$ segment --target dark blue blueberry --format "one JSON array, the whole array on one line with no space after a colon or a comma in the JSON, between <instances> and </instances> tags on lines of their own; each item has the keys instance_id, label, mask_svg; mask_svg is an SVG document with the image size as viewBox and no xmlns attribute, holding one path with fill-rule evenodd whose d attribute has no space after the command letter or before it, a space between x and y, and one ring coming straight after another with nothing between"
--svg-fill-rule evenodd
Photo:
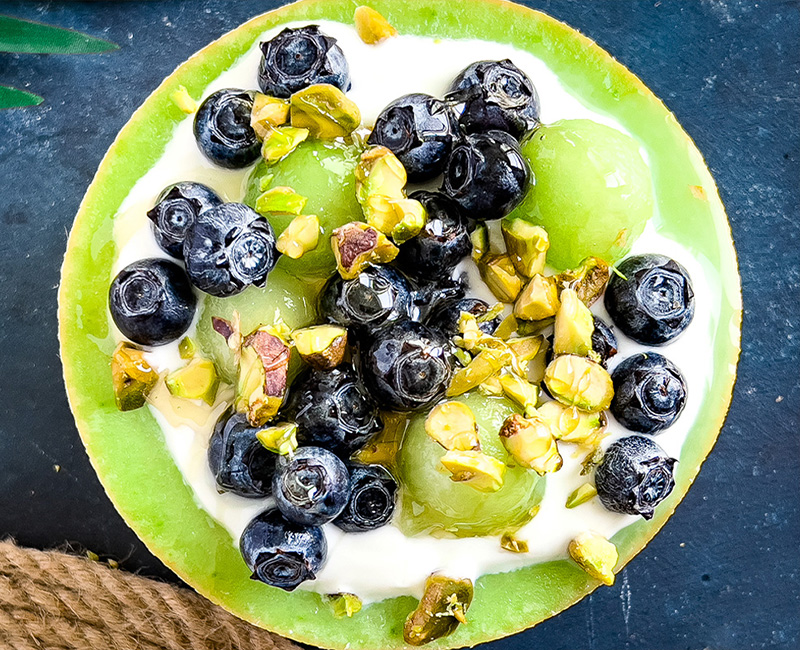
<instances>
[{"instance_id":1,"label":"dark blue blueberry","mask_svg":"<svg viewBox=\"0 0 800 650\"><path fill-rule=\"evenodd\" d=\"M324 448L345 459L361 447L382 428L382 422L375 403L350 364L342 364L335 369L328 371L311 369L293 382L284 413L286 419L296 422L298 427L297 438L301 446L311 445Z\"/></svg>"},{"instance_id":2,"label":"dark blue blueberry","mask_svg":"<svg viewBox=\"0 0 800 650\"><path fill-rule=\"evenodd\" d=\"M627 429L641 433L655 434L672 425L684 408L686 397L686 384L680 371L673 363L661 355L653 352L648 352L629 357L621 362L612 373L615 394L610 407L612 414Z\"/></svg>"},{"instance_id":3,"label":"dark blue blueberry","mask_svg":"<svg viewBox=\"0 0 800 650\"><path fill-rule=\"evenodd\" d=\"M507 132L520 141L539 125L540 109L538 94L530 78L508 59L500 61L481 61L472 64L460 73L453 82L445 99L451 103L465 104L458 123L466 133L485 132L491 130L499 130Z\"/></svg>"},{"instance_id":4,"label":"dark blue blueberry","mask_svg":"<svg viewBox=\"0 0 800 650\"><path fill-rule=\"evenodd\" d=\"M454 145L444 173L443 192L458 203L468 217L478 221L497 220L509 214L524 198L531 174L528 165L521 152L517 141L507 133L495 130L484 133L469 135Z\"/></svg>"},{"instance_id":5,"label":"dark blue blueberry","mask_svg":"<svg viewBox=\"0 0 800 650\"><path fill-rule=\"evenodd\" d=\"M419 287L412 292L412 320L425 322L429 315L438 310L444 305L464 298L469 287L465 276L463 276L454 279L449 277L442 278L430 277L420 281Z\"/></svg>"},{"instance_id":6,"label":"dark blue blueberry","mask_svg":"<svg viewBox=\"0 0 800 650\"><path fill-rule=\"evenodd\" d=\"M408 197L418 201L424 206L429 219L419 234L402 245L395 263L406 275L420 281L438 280L448 278L461 260L471 252L472 246L466 220L462 215L458 204L439 192L417 191Z\"/></svg>"},{"instance_id":7,"label":"dark blue blueberry","mask_svg":"<svg viewBox=\"0 0 800 650\"><path fill-rule=\"evenodd\" d=\"M270 495L272 491L272 480L275 473L277 455L264 447L256 437L259 429L250 426L245 415L230 408L220 416L210 439L207 456L209 467L215 479L219 491L232 493L249 498L262 498Z\"/></svg>"},{"instance_id":8,"label":"dark blue blueberry","mask_svg":"<svg viewBox=\"0 0 800 650\"><path fill-rule=\"evenodd\" d=\"M317 447L299 447L291 456L279 458L276 474L273 478L273 494L278 508L287 520L309 526L318 526L333 520L340 514L347 504L350 494L350 482L349 473L344 463L330 451Z\"/></svg>"},{"instance_id":9,"label":"dark blue blueberry","mask_svg":"<svg viewBox=\"0 0 800 650\"><path fill-rule=\"evenodd\" d=\"M198 214L222 204L222 200L215 192L205 185L191 181L174 184L161 191L155 206L147 214L152 223L152 229L156 240L161 249L173 257L182 260L183 256L183 245L187 231L194 222Z\"/></svg>"},{"instance_id":10,"label":"dark blue blueberry","mask_svg":"<svg viewBox=\"0 0 800 650\"><path fill-rule=\"evenodd\" d=\"M617 354L617 339L611 328L601 319L593 314L594 329L591 338L592 348L600 357L602 365L606 366L608 359Z\"/></svg>"},{"instance_id":11,"label":"dark blue blueberry","mask_svg":"<svg viewBox=\"0 0 800 650\"><path fill-rule=\"evenodd\" d=\"M429 180L441 174L452 146L454 129L454 122L449 108L441 101L427 94L415 93L402 96L388 105L377 118L374 128L368 139L368 144L385 146L393 152L405 168L409 181L418 182Z\"/></svg>"},{"instance_id":12,"label":"dark blue blueberry","mask_svg":"<svg viewBox=\"0 0 800 650\"><path fill-rule=\"evenodd\" d=\"M448 339L459 334L459 323L462 312L466 312L478 317L484 316L491 306L483 300L472 298L465 298L460 300L444 304L430 315L425 321L426 325L438 331ZM485 333L491 335L499 325L502 319L498 317L489 321L479 322L478 327Z\"/></svg>"},{"instance_id":13,"label":"dark blue blueberry","mask_svg":"<svg viewBox=\"0 0 800 650\"><path fill-rule=\"evenodd\" d=\"M379 465L359 465L353 464L349 466L351 493L346 507L334 522L335 525L346 532L360 532L377 529L389 523L392 517L395 507L395 499L398 485L395 480L388 471Z\"/></svg>"},{"instance_id":14,"label":"dark blue blueberry","mask_svg":"<svg viewBox=\"0 0 800 650\"><path fill-rule=\"evenodd\" d=\"M271 40L259 44L263 54L258 73L259 86L263 93L276 97L288 98L295 92L315 84L330 84L346 92L351 87L349 68L344 54L335 39L322 33L317 25L310 25L295 29L286 28Z\"/></svg>"},{"instance_id":15,"label":"dark blue blueberry","mask_svg":"<svg viewBox=\"0 0 800 650\"><path fill-rule=\"evenodd\" d=\"M615 512L633 515L641 515L646 521L653 517L654 508L669 495L674 486L673 468L677 460L669 457L661 447L648 438L641 436L628 436L613 443L609 446L596 469L595 483L599 498L606 509Z\"/></svg>"},{"instance_id":16,"label":"dark blue blueberry","mask_svg":"<svg viewBox=\"0 0 800 650\"><path fill-rule=\"evenodd\" d=\"M251 116L253 105L253 97L251 92L238 89L222 89L209 96L201 105L196 114L194 122L194 135L199 148L208 159L219 166L230 169L236 169L248 166L259 158L261 145L251 125Z\"/></svg>"},{"instance_id":17,"label":"dark blue blueberry","mask_svg":"<svg viewBox=\"0 0 800 650\"><path fill-rule=\"evenodd\" d=\"M197 299L183 269L172 261L156 258L149 258L132 263L120 271L111 284L109 291L109 308L114 322L123 335L133 342L141 345L156 346L174 341L187 331L194 317Z\"/></svg>"},{"instance_id":18,"label":"dark blue blueberry","mask_svg":"<svg viewBox=\"0 0 800 650\"><path fill-rule=\"evenodd\" d=\"M184 245L184 258L188 275L192 283L199 289L214 296L227 297L239 293L250 285L265 286L268 275L277 261L276 239L270 223L262 216L246 205L238 203L224 203L197 216L194 224L188 231Z\"/></svg>"},{"instance_id":19,"label":"dark blue blueberry","mask_svg":"<svg viewBox=\"0 0 800 650\"><path fill-rule=\"evenodd\" d=\"M648 345L660 345L668 342L680 334L690 323L694 314L694 295L691 281L685 269L670 257L654 254L643 254L626 258L617 268L618 274L612 274L605 292L605 306L614 323L624 334L638 342Z\"/></svg>"},{"instance_id":20,"label":"dark blue blueberry","mask_svg":"<svg viewBox=\"0 0 800 650\"><path fill-rule=\"evenodd\" d=\"M374 339L360 354L362 379L381 407L401 411L415 411L429 408L444 394L452 376L453 362L449 347L449 341L439 332L417 322L405 321L385 328L375 334Z\"/></svg>"},{"instance_id":21,"label":"dark blue blueberry","mask_svg":"<svg viewBox=\"0 0 800 650\"><path fill-rule=\"evenodd\" d=\"M272 508L263 512L253 519L244 530L240 539L240 551L246 564L252 572L251 578L291 592L304 581L315 579L327 556L327 541L321 528L313 526L306 526L286 520L277 508Z\"/></svg>"}]
</instances>

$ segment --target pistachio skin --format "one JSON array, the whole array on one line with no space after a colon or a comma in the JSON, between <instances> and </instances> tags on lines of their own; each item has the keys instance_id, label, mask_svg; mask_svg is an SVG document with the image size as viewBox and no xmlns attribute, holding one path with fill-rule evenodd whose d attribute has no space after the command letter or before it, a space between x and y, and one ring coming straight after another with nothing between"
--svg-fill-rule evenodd
<instances>
[{"instance_id":1,"label":"pistachio skin","mask_svg":"<svg viewBox=\"0 0 800 650\"><path fill-rule=\"evenodd\" d=\"M223 200L210 188L198 182L185 181L168 186L159 196L154 207L146 213L151 222L153 234L159 247L175 259L183 260L183 245L186 234L199 214L221 204Z\"/></svg>"},{"instance_id":2,"label":"pistachio skin","mask_svg":"<svg viewBox=\"0 0 800 650\"><path fill-rule=\"evenodd\" d=\"M195 115L194 124L194 136L199 149L211 162L223 168L238 169L246 167L259 159L261 145L250 122L253 105L253 95L249 91L228 88L216 91L203 102Z\"/></svg>"},{"instance_id":3,"label":"pistachio skin","mask_svg":"<svg viewBox=\"0 0 800 650\"><path fill-rule=\"evenodd\" d=\"M459 300L446 303L429 315L424 324L440 332L449 339L459 334L459 323L462 311L478 317L483 315L489 310L490 305L481 299L471 298L464 298ZM499 325L502 319L499 317L491 320L478 323L480 330L490 336Z\"/></svg>"},{"instance_id":4,"label":"pistachio skin","mask_svg":"<svg viewBox=\"0 0 800 650\"><path fill-rule=\"evenodd\" d=\"M362 532L379 528L389 523L394 512L397 489L397 483L390 473L379 465L369 465L349 464L351 495L345 508L333 523L342 530L346 532Z\"/></svg>"},{"instance_id":5,"label":"pistachio skin","mask_svg":"<svg viewBox=\"0 0 800 650\"><path fill-rule=\"evenodd\" d=\"M197 301L184 271L172 261L156 258L147 258L133 263L122 269L112 281L109 291L109 308L115 324L125 337L137 344L149 346L159 346L178 339L188 330L195 313Z\"/></svg>"},{"instance_id":6,"label":"pistachio skin","mask_svg":"<svg viewBox=\"0 0 800 650\"><path fill-rule=\"evenodd\" d=\"M302 582L315 579L317 573L323 565L327 556L327 541L321 528L294 523L285 519L278 509L273 507L261 513L247 525L240 539L240 551L246 564L252 572L252 579L292 592Z\"/></svg>"}]
</instances>

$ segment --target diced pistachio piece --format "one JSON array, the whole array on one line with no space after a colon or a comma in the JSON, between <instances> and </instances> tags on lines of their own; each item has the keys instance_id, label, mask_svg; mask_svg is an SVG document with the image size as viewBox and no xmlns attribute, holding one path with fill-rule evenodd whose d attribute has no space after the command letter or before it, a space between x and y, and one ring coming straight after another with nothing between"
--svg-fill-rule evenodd
<instances>
[{"instance_id":1,"label":"diced pistachio piece","mask_svg":"<svg viewBox=\"0 0 800 650\"><path fill-rule=\"evenodd\" d=\"M535 412L539 394L539 388L513 373L506 373L499 376L498 380L505 395L517 403L525 411L526 415L531 414Z\"/></svg>"},{"instance_id":2,"label":"diced pistachio piece","mask_svg":"<svg viewBox=\"0 0 800 650\"><path fill-rule=\"evenodd\" d=\"M584 476L590 474L601 461L604 455L601 446L596 446L588 453L581 463L582 467L580 475Z\"/></svg>"},{"instance_id":3,"label":"diced pistachio piece","mask_svg":"<svg viewBox=\"0 0 800 650\"><path fill-rule=\"evenodd\" d=\"M363 464L378 464L391 469L395 464L397 454L409 419L405 414L393 412L382 412L381 417L384 428L374 436L359 450L351 458Z\"/></svg>"},{"instance_id":4,"label":"diced pistachio piece","mask_svg":"<svg viewBox=\"0 0 800 650\"><path fill-rule=\"evenodd\" d=\"M369 44L376 44L388 38L396 36L398 32L378 11L366 6L360 6L356 8L354 17L355 21L356 31L363 42Z\"/></svg>"},{"instance_id":5,"label":"diced pistachio piece","mask_svg":"<svg viewBox=\"0 0 800 650\"><path fill-rule=\"evenodd\" d=\"M370 264L380 264L392 261L399 254L399 249L381 232L376 228L360 222L351 222L332 231L331 244L337 264L337 268L342 278L347 279L354 279Z\"/></svg>"},{"instance_id":6,"label":"diced pistachio piece","mask_svg":"<svg viewBox=\"0 0 800 650\"><path fill-rule=\"evenodd\" d=\"M587 358L574 355L562 355L555 358L547 367L545 372L544 381L550 393L560 402L569 406L575 406L582 411L597 412L608 409L614 394L613 382L607 370L597 363Z\"/></svg>"},{"instance_id":7,"label":"diced pistachio piece","mask_svg":"<svg viewBox=\"0 0 800 650\"><path fill-rule=\"evenodd\" d=\"M250 424L255 427L262 427L277 414L286 393L290 350L282 338L271 332L269 327L263 326L245 337L242 343L238 366L238 374L235 407L238 411L245 413Z\"/></svg>"},{"instance_id":8,"label":"diced pistachio piece","mask_svg":"<svg viewBox=\"0 0 800 650\"><path fill-rule=\"evenodd\" d=\"M485 312L481 314L475 316L476 322L479 323L483 323L495 320L497 318L503 313L505 309L505 305L501 303L496 303Z\"/></svg>"},{"instance_id":9,"label":"diced pistachio piece","mask_svg":"<svg viewBox=\"0 0 800 650\"><path fill-rule=\"evenodd\" d=\"M264 174L259 180L259 191L263 193L269 188L274 178L274 174Z\"/></svg>"},{"instance_id":10,"label":"diced pistachio piece","mask_svg":"<svg viewBox=\"0 0 800 650\"><path fill-rule=\"evenodd\" d=\"M398 245L402 244L411 239L419 234L427 222L427 214L423 205L415 199L403 198L392 201L392 205L395 215L398 220L389 233L391 237Z\"/></svg>"},{"instance_id":11,"label":"diced pistachio piece","mask_svg":"<svg viewBox=\"0 0 800 650\"><path fill-rule=\"evenodd\" d=\"M472 252L471 254L474 261L478 262L490 251L490 243L488 229L485 224L482 223L477 225L470 235L472 246Z\"/></svg>"},{"instance_id":12,"label":"diced pistachio piece","mask_svg":"<svg viewBox=\"0 0 800 650\"><path fill-rule=\"evenodd\" d=\"M309 130L307 129L290 126L280 126L269 130L264 134L261 152L263 158L269 164L276 163L295 150L309 135Z\"/></svg>"},{"instance_id":13,"label":"diced pistachio piece","mask_svg":"<svg viewBox=\"0 0 800 650\"><path fill-rule=\"evenodd\" d=\"M263 140L272 129L284 125L288 122L289 116L290 102L286 99L277 98L260 93L256 93L253 102L253 108L251 114L251 126L259 139Z\"/></svg>"},{"instance_id":14,"label":"diced pistachio piece","mask_svg":"<svg viewBox=\"0 0 800 650\"><path fill-rule=\"evenodd\" d=\"M453 338L456 345L469 351L473 351L481 340L486 337L485 333L480 329L477 319L474 315L465 311L461 311L459 318L458 327L460 335Z\"/></svg>"},{"instance_id":15,"label":"diced pistachio piece","mask_svg":"<svg viewBox=\"0 0 800 650\"><path fill-rule=\"evenodd\" d=\"M491 255L483 258L478 264L481 277L498 300L507 303L514 303L522 288L522 280L517 274L509 255Z\"/></svg>"},{"instance_id":16,"label":"diced pistachio piece","mask_svg":"<svg viewBox=\"0 0 800 650\"><path fill-rule=\"evenodd\" d=\"M559 307L558 289L555 279L551 276L536 274L527 284L519 295L514 306L514 314L517 318L525 320L540 320L555 316Z\"/></svg>"},{"instance_id":17,"label":"diced pistachio piece","mask_svg":"<svg viewBox=\"0 0 800 650\"><path fill-rule=\"evenodd\" d=\"M268 450L281 455L287 455L294 451L298 446L296 435L298 428L297 423L283 423L263 429L257 432L256 436L260 443Z\"/></svg>"},{"instance_id":18,"label":"diced pistachio piece","mask_svg":"<svg viewBox=\"0 0 800 650\"><path fill-rule=\"evenodd\" d=\"M166 379L166 385L171 395L188 399L197 399L202 400L212 406L215 400L220 381L214 365L212 361L199 357L195 357L184 367L171 372Z\"/></svg>"},{"instance_id":19,"label":"diced pistachio piece","mask_svg":"<svg viewBox=\"0 0 800 650\"><path fill-rule=\"evenodd\" d=\"M451 383L446 393L448 397L457 396L477 387L499 371L505 366L509 364L508 354L495 350L487 349L482 351L472 360L470 364L454 373Z\"/></svg>"},{"instance_id":20,"label":"diced pistachio piece","mask_svg":"<svg viewBox=\"0 0 800 650\"><path fill-rule=\"evenodd\" d=\"M448 401L434 407L428 415L425 421L425 430L428 436L447 450L480 450L477 422L470 408L464 403L453 401Z\"/></svg>"},{"instance_id":21,"label":"diced pistachio piece","mask_svg":"<svg viewBox=\"0 0 800 650\"><path fill-rule=\"evenodd\" d=\"M143 351L123 342L118 345L112 354L111 363L112 384L117 408L122 411L134 410L144 406L146 397L158 381L158 375L145 359Z\"/></svg>"},{"instance_id":22,"label":"diced pistachio piece","mask_svg":"<svg viewBox=\"0 0 800 650\"><path fill-rule=\"evenodd\" d=\"M181 111L187 114L192 114L196 112L198 105L196 101L191 96L185 86L181 85L171 94L172 99Z\"/></svg>"},{"instance_id":23,"label":"diced pistachio piece","mask_svg":"<svg viewBox=\"0 0 800 650\"><path fill-rule=\"evenodd\" d=\"M362 610L362 601L357 595L349 593L339 593L326 595L326 599L330 605L336 618L348 618Z\"/></svg>"},{"instance_id":24,"label":"diced pistachio piece","mask_svg":"<svg viewBox=\"0 0 800 650\"><path fill-rule=\"evenodd\" d=\"M485 396L494 396L498 397L503 395L503 388L498 375L490 377L478 386L478 391Z\"/></svg>"},{"instance_id":25,"label":"diced pistachio piece","mask_svg":"<svg viewBox=\"0 0 800 650\"><path fill-rule=\"evenodd\" d=\"M586 413L573 406L565 406L556 401L550 401L539 407L538 411L540 415L549 425L554 436L558 439L567 442L585 445L596 445L604 436L607 419L603 412Z\"/></svg>"},{"instance_id":26,"label":"diced pistachio piece","mask_svg":"<svg viewBox=\"0 0 800 650\"><path fill-rule=\"evenodd\" d=\"M501 227L507 250L518 273L523 276L529 278L544 271L546 260L546 254L549 247L549 237L544 229L531 223L523 218L515 218L511 219L505 218L502 222Z\"/></svg>"},{"instance_id":27,"label":"diced pistachio piece","mask_svg":"<svg viewBox=\"0 0 800 650\"><path fill-rule=\"evenodd\" d=\"M329 84L315 84L295 92L290 99L290 117L292 126L308 129L313 137L330 140L339 137L345 137L355 130L361 124L361 114L357 105L344 94L339 88Z\"/></svg>"},{"instance_id":28,"label":"diced pistachio piece","mask_svg":"<svg viewBox=\"0 0 800 650\"><path fill-rule=\"evenodd\" d=\"M544 338L541 335L537 336L527 336L508 339L507 344L518 360L522 362L531 360L535 358L542 348Z\"/></svg>"},{"instance_id":29,"label":"diced pistachio piece","mask_svg":"<svg viewBox=\"0 0 800 650\"><path fill-rule=\"evenodd\" d=\"M565 271L557 276L559 286L573 289L587 307L592 305L602 294L610 277L609 266L601 258L590 257L583 260L578 268Z\"/></svg>"},{"instance_id":30,"label":"diced pistachio piece","mask_svg":"<svg viewBox=\"0 0 800 650\"><path fill-rule=\"evenodd\" d=\"M517 332L521 338L522 337L541 334L546 329L554 324L554 316L536 321L518 320L518 328Z\"/></svg>"},{"instance_id":31,"label":"diced pistachio piece","mask_svg":"<svg viewBox=\"0 0 800 650\"><path fill-rule=\"evenodd\" d=\"M402 198L407 179L405 168L399 160L388 148L381 146L372 146L362 153L355 172L357 198L363 207L367 198L372 195L379 195L390 198Z\"/></svg>"},{"instance_id":32,"label":"diced pistachio piece","mask_svg":"<svg viewBox=\"0 0 800 650\"><path fill-rule=\"evenodd\" d=\"M518 414L510 415L504 422L499 433L501 441L508 452L519 465L535 471L540 475L557 471L561 468L563 461L558 449L556 441L552 435L548 425L536 413L532 413L529 417L525 418Z\"/></svg>"},{"instance_id":33,"label":"diced pistachio piece","mask_svg":"<svg viewBox=\"0 0 800 650\"><path fill-rule=\"evenodd\" d=\"M596 487L590 483L584 483L570 494L567 499L565 504L566 508L571 509L583 504L589 501L597 495Z\"/></svg>"},{"instance_id":34,"label":"diced pistachio piece","mask_svg":"<svg viewBox=\"0 0 800 650\"><path fill-rule=\"evenodd\" d=\"M465 350L457 347L453 349L453 353L456 358L462 366L467 366L472 360L472 356Z\"/></svg>"},{"instance_id":35,"label":"diced pistachio piece","mask_svg":"<svg viewBox=\"0 0 800 650\"><path fill-rule=\"evenodd\" d=\"M291 187L279 186L267 190L258 197L256 201L256 210L262 214L267 214L274 213L299 215L307 202L307 198L302 196L295 192Z\"/></svg>"},{"instance_id":36,"label":"diced pistachio piece","mask_svg":"<svg viewBox=\"0 0 800 650\"><path fill-rule=\"evenodd\" d=\"M416 609L409 614L404 624L403 635L405 642L413 646L422 646L434 640L448 636L456 630L459 624L466 622L466 613L472 601L474 590L472 581L468 579L456 579L434 574L427 579L423 596Z\"/></svg>"},{"instance_id":37,"label":"diced pistachio piece","mask_svg":"<svg viewBox=\"0 0 800 650\"><path fill-rule=\"evenodd\" d=\"M197 346L193 339L189 337L185 337L180 340L179 345L179 356L183 359L191 359L195 354L197 350Z\"/></svg>"},{"instance_id":38,"label":"diced pistachio piece","mask_svg":"<svg viewBox=\"0 0 800 650\"><path fill-rule=\"evenodd\" d=\"M594 331L594 323L592 314L573 289L564 288L561 293L560 298L561 304L555 318L555 323L553 345L553 350L556 355L565 354L574 354L587 357L592 350L592 335Z\"/></svg>"},{"instance_id":39,"label":"diced pistachio piece","mask_svg":"<svg viewBox=\"0 0 800 650\"><path fill-rule=\"evenodd\" d=\"M517 332L518 322L516 318L513 314L510 314L503 319L494 332L493 335L498 338L507 341L513 334Z\"/></svg>"},{"instance_id":40,"label":"diced pistachio piece","mask_svg":"<svg viewBox=\"0 0 800 650\"><path fill-rule=\"evenodd\" d=\"M318 245L320 232L320 225L318 217L314 215L301 215L294 218L279 236L276 243L277 250L291 259L298 259L308 252L315 249Z\"/></svg>"},{"instance_id":41,"label":"diced pistachio piece","mask_svg":"<svg viewBox=\"0 0 800 650\"><path fill-rule=\"evenodd\" d=\"M493 457L476 450L449 450L441 457L441 463L451 474L451 480L468 485L477 491L489 493L499 490L503 485L506 468L505 464Z\"/></svg>"},{"instance_id":42,"label":"diced pistachio piece","mask_svg":"<svg viewBox=\"0 0 800 650\"><path fill-rule=\"evenodd\" d=\"M530 550L527 541L517 538L511 533L504 533L501 538L501 547L505 550L515 553L526 553Z\"/></svg>"},{"instance_id":43,"label":"diced pistachio piece","mask_svg":"<svg viewBox=\"0 0 800 650\"><path fill-rule=\"evenodd\" d=\"M301 358L315 368L322 370L330 370L341 364L345 355L347 344L347 330L339 326L324 324L296 330L292 333L292 341Z\"/></svg>"},{"instance_id":44,"label":"diced pistachio piece","mask_svg":"<svg viewBox=\"0 0 800 650\"><path fill-rule=\"evenodd\" d=\"M570 542L568 549L570 555L575 562L590 575L607 585L613 585L615 578L613 570L619 558L617 549L614 544L599 534L589 531L580 534Z\"/></svg>"}]
</instances>

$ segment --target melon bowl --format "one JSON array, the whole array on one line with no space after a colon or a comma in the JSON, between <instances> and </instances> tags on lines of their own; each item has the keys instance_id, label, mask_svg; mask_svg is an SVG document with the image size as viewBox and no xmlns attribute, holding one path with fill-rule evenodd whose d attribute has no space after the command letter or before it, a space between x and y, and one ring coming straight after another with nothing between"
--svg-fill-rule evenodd
<instances>
[{"instance_id":1,"label":"melon bowl","mask_svg":"<svg viewBox=\"0 0 800 650\"><path fill-rule=\"evenodd\" d=\"M163 435L148 409L122 413L115 408L109 365L114 344L107 308L107 293L116 249L112 234L115 214L133 185L158 160L177 123L186 118L170 97L181 84L195 97L254 44L264 31L289 21L332 20L351 24L356 3L346 0L304 0L258 16L201 50L169 76L132 116L106 154L84 198L70 235L59 291L59 331L66 386L78 429L97 473L115 507L152 552L195 590L239 617L284 636L324 648L403 648L402 625L417 600L406 596L373 603L351 618L338 619L318 594L306 591L288 593L252 581L231 535L199 506L165 446ZM740 280L727 217L712 178L694 144L669 111L640 80L587 37L543 14L500 0L449 2L442 0L376 0L370 3L403 33L446 38L478 38L511 44L540 58L559 76L563 85L593 109L613 116L642 143L649 156L659 213L658 231L689 249L708 271L716 318L707 336L714 369L699 415L681 451L674 491L650 521L640 520L612 537L620 555L617 572L656 535L688 490L715 441L729 407L739 352L741 309ZM461 625L453 635L430 644L436 648L471 646L527 629L577 602L600 585L569 560L558 560L479 578L467 625Z\"/></svg>"}]
</instances>

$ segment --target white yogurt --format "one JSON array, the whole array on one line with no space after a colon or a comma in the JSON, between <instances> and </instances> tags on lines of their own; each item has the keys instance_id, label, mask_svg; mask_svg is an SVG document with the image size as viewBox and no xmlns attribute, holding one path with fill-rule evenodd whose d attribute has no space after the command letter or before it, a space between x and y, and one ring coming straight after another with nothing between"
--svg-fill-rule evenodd
<instances>
[{"instance_id":1,"label":"white yogurt","mask_svg":"<svg viewBox=\"0 0 800 650\"><path fill-rule=\"evenodd\" d=\"M517 534L530 545L528 553L516 554L501 549L498 537L443 539L426 536L409 538L393 525L362 534L346 534L330 524L324 527L329 545L328 560L315 581L304 583L300 588L324 593L351 592L368 602L405 594L421 596L426 577L434 571L471 579L565 556L568 542L581 531L594 530L608 538L638 518L606 511L596 499L571 510L564 507L567 496L587 479L579 475L581 457L576 446L560 442L564 464L562 470L547 476L545 493L538 515ZM542 100L541 118L545 124L562 119L585 118L625 131L615 119L593 111L566 90L542 61L512 46L475 40L443 40L404 35L373 46L364 44L350 25L321 21L321 30L336 38L350 63L352 84L349 95L360 107L365 125L371 126L383 107L401 94L419 91L441 96L454 76L474 60L510 58L533 79ZM204 182L230 201L242 201L250 169L230 171L213 166L198 151L192 133L192 117L188 116L177 127L161 158L135 185L121 207L115 222L115 237L121 249L112 272L140 258L166 256L155 243L145 214L165 185L184 180ZM678 339L660 350L682 370L687 382L688 397L685 409L678 422L657 437L657 443L676 458L697 416L713 370L709 346L716 317L711 311L714 296L719 294L721 282L713 266L657 232L657 216L634 246L633 252L658 252L676 259L691 273L696 296L696 313L690 328ZM218 492L205 459L211 427L172 426L160 411L150 408L162 428L168 449L201 507L225 527L236 542L247 523L268 505L270 500L253 500ZM255 88L260 52L256 45L207 87L204 96L223 87ZM181 365L176 342L147 353L148 359L160 372ZM480 280L473 263L467 261L459 267L471 277L473 294L492 303L495 299ZM621 338L618 353L610 365L647 348ZM611 418L607 443L628 433ZM262 41L273 37L280 28L264 33ZM600 303L592 311L607 318Z\"/></svg>"}]
</instances>

